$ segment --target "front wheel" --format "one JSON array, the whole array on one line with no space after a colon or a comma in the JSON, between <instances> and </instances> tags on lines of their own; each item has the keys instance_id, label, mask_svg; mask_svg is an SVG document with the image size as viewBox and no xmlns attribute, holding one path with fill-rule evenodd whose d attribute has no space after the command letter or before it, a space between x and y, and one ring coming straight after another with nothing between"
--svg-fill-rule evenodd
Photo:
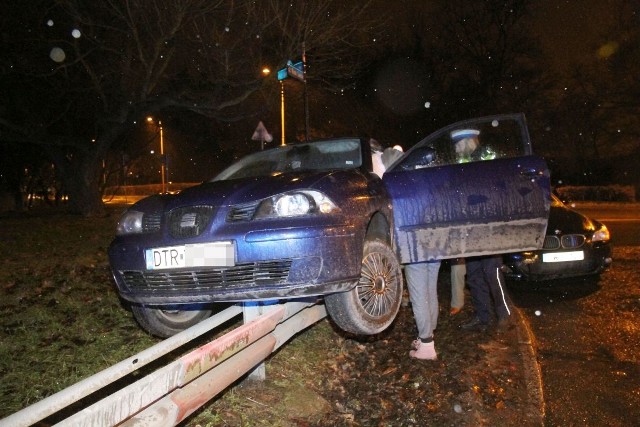
<instances>
[{"instance_id":1,"label":"front wheel","mask_svg":"<svg viewBox=\"0 0 640 427\"><path fill-rule=\"evenodd\" d=\"M195 310L175 310L145 307L146 306L132 305L131 308L135 318L143 329L155 336L163 338L167 338L192 326L211 316L212 310L207 309Z\"/></svg>"},{"instance_id":2,"label":"front wheel","mask_svg":"<svg viewBox=\"0 0 640 427\"><path fill-rule=\"evenodd\" d=\"M325 297L326 308L333 321L344 331L359 335L372 335L382 332L393 322L399 310L402 298L403 284L402 272L395 254L391 248L385 241L375 240L365 240L361 271L361 277L356 287L349 291L329 295Z\"/></svg>"}]
</instances>

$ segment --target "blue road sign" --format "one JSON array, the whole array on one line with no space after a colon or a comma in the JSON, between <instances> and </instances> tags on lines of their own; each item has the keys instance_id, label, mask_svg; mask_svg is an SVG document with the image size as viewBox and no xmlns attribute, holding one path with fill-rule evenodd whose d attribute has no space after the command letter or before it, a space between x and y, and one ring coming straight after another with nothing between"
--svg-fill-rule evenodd
<instances>
[{"instance_id":1,"label":"blue road sign","mask_svg":"<svg viewBox=\"0 0 640 427\"><path fill-rule=\"evenodd\" d=\"M287 73L292 77L298 80L303 81L304 81L304 64L301 62L293 63L290 61L288 61L287 66Z\"/></svg>"},{"instance_id":2,"label":"blue road sign","mask_svg":"<svg viewBox=\"0 0 640 427\"><path fill-rule=\"evenodd\" d=\"M278 70L277 75L278 80L283 80L287 78L287 77L291 77L304 82L305 78L304 73L304 65L302 61L294 63L290 60L288 60L286 68Z\"/></svg>"}]
</instances>

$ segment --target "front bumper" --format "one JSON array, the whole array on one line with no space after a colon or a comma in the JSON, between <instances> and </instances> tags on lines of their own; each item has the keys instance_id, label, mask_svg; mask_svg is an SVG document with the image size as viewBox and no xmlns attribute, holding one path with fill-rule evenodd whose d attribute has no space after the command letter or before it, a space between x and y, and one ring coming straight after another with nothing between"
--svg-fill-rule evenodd
<instances>
[{"instance_id":1,"label":"front bumper","mask_svg":"<svg viewBox=\"0 0 640 427\"><path fill-rule=\"evenodd\" d=\"M510 254L504 256L504 266L503 271L506 277L511 280L534 281L544 281L565 278L596 275L601 273L607 269L612 263L612 252L610 244L606 243L601 243L593 246L585 246L581 248L584 252L584 259L579 261L551 262L543 262L542 257L543 251L535 251Z\"/></svg>"},{"instance_id":2,"label":"front bumper","mask_svg":"<svg viewBox=\"0 0 640 427\"><path fill-rule=\"evenodd\" d=\"M145 245L141 237L116 239L109 248L109 255L113 276L122 298L134 303L154 305L289 298L325 294L349 290L356 285L360 277L362 246L362 238L350 227L297 228L246 233L242 239L235 240L236 253L235 265L228 267L202 267L162 270L147 270L144 256L145 248L161 246L164 242Z\"/></svg>"}]
</instances>

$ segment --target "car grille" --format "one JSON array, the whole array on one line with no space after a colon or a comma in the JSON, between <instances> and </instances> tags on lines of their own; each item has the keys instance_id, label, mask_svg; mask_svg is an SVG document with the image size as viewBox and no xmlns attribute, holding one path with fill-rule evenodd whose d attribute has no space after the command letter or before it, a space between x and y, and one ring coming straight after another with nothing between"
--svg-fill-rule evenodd
<instances>
[{"instance_id":1,"label":"car grille","mask_svg":"<svg viewBox=\"0 0 640 427\"><path fill-rule=\"evenodd\" d=\"M161 224L161 220L162 216L159 212L157 213L149 214L145 214L143 218L142 223L143 232L154 232L160 230Z\"/></svg>"},{"instance_id":2,"label":"car grille","mask_svg":"<svg viewBox=\"0 0 640 427\"><path fill-rule=\"evenodd\" d=\"M215 212L214 208L210 206L190 206L188 207L174 209L169 213L168 218L169 234L174 238L186 238L195 237L201 234L209 224Z\"/></svg>"},{"instance_id":3,"label":"car grille","mask_svg":"<svg viewBox=\"0 0 640 427\"><path fill-rule=\"evenodd\" d=\"M232 207L229 212L226 218L227 222L247 221L252 219L259 202L253 202L247 204L239 205Z\"/></svg>"},{"instance_id":4,"label":"car grille","mask_svg":"<svg viewBox=\"0 0 640 427\"><path fill-rule=\"evenodd\" d=\"M126 286L133 291L140 290L174 291L178 292L191 291L224 290L228 289L254 287L281 284L286 282L291 267L292 259L242 264L232 267L203 269L183 271L150 272L138 271L120 271Z\"/></svg>"},{"instance_id":5,"label":"car grille","mask_svg":"<svg viewBox=\"0 0 640 427\"><path fill-rule=\"evenodd\" d=\"M586 239L584 235L576 234L570 234L568 235L560 236L550 235L546 236L544 242L543 249L549 250L560 249L560 248L569 249L578 248L584 245Z\"/></svg>"}]
</instances>

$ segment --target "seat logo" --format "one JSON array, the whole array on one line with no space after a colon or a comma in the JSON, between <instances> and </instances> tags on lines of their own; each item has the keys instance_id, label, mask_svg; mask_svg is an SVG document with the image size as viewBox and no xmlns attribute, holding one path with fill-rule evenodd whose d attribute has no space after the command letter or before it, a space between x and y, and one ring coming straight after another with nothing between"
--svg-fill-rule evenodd
<instances>
[{"instance_id":1,"label":"seat logo","mask_svg":"<svg viewBox=\"0 0 640 427\"><path fill-rule=\"evenodd\" d=\"M187 213L182 216L180 220L180 227L183 228L192 228L196 226L197 216L197 214L193 212L189 213Z\"/></svg>"}]
</instances>

